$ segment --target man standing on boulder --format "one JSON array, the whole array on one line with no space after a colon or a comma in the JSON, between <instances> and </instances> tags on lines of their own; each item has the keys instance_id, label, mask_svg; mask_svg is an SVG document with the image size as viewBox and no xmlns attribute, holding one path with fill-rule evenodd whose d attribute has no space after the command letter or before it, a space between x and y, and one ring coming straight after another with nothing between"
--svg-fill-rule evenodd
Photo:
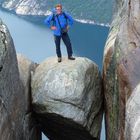
<instances>
[{"instance_id":1,"label":"man standing on boulder","mask_svg":"<svg viewBox=\"0 0 140 140\"><path fill-rule=\"evenodd\" d=\"M54 35L54 39L56 47L56 51L58 58L58 62L61 62L62 60L62 58L60 46L61 37L63 41L66 46L68 55L68 59L71 60L76 60L74 59L76 58L72 57L72 53L73 53L70 39L68 33L68 31L70 27L73 23L73 21L72 17L68 14L62 11L62 6L61 4L57 4L55 7L55 9L51 15L45 19L45 24L47 24L51 30L53 30Z\"/></svg>"}]
</instances>

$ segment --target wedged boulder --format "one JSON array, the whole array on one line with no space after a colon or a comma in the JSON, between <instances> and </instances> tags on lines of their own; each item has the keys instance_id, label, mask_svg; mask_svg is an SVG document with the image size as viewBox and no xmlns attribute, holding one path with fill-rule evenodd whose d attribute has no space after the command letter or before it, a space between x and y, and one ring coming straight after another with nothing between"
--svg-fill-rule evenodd
<instances>
[{"instance_id":1,"label":"wedged boulder","mask_svg":"<svg viewBox=\"0 0 140 140\"><path fill-rule=\"evenodd\" d=\"M35 71L35 69L38 65L39 64L32 62L34 61L29 60L28 58L21 54L17 54L18 66L20 74L20 79L24 87L24 96L25 100L24 104L25 112L23 128L24 135L25 139L30 140L41 140L41 132L38 126L39 126L39 123L38 125L35 119L35 117L33 113L31 102L31 73Z\"/></svg>"},{"instance_id":2,"label":"wedged boulder","mask_svg":"<svg viewBox=\"0 0 140 140\"><path fill-rule=\"evenodd\" d=\"M63 139L72 140L74 139L79 140L88 140L99 139L100 137L101 126L103 110L102 106L103 98L101 91L102 86L101 85L101 78L99 70L96 64L87 58L77 57L75 61L67 60L67 58L63 58L63 61L60 63L57 62L57 58L53 57L45 60L36 68L35 72L32 77L31 88L32 86L32 100L33 108L36 113L38 117L37 117L42 126L42 131L52 140L65 140Z\"/></svg>"},{"instance_id":3,"label":"wedged boulder","mask_svg":"<svg viewBox=\"0 0 140 140\"><path fill-rule=\"evenodd\" d=\"M7 28L6 25L3 24L1 20L0 21L0 140L33 140L32 139L36 140L40 140L39 139L34 139L35 138L35 137L31 137L30 133L35 135L38 134L34 131L25 128L33 128L29 126L31 125L35 125L35 123L34 123L31 115L27 114L27 108L26 104L27 102L27 98L25 97L26 91L23 89L26 88L26 89L29 87L25 87L20 77L21 77L19 72L18 65L15 48L14 47L13 41ZM28 120L32 121L32 123L26 123L29 122ZM27 76L25 79L28 78Z\"/></svg>"},{"instance_id":4,"label":"wedged boulder","mask_svg":"<svg viewBox=\"0 0 140 140\"><path fill-rule=\"evenodd\" d=\"M140 23L140 11L139 4L140 6L140 1L133 0L116 0L117 3L116 8L117 9L115 13L114 14L114 19L111 26L110 31L104 52L104 57L103 78L105 98L106 109L106 125L107 139L110 140L125 140L127 136L125 132L126 126L128 126L128 123L126 115L127 111L126 103L128 107L129 105L128 99L132 97L130 96L133 96L133 92L140 82ZM130 121L132 127L133 125L134 121ZM134 140L136 139L134 139L130 137L129 139ZM128 134L131 135L132 131Z\"/></svg>"}]
</instances>

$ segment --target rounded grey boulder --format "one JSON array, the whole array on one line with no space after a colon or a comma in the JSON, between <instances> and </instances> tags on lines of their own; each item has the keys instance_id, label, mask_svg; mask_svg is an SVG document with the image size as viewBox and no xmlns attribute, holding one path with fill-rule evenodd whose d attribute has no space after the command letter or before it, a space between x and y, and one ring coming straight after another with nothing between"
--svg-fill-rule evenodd
<instances>
[{"instance_id":1,"label":"rounded grey boulder","mask_svg":"<svg viewBox=\"0 0 140 140\"><path fill-rule=\"evenodd\" d=\"M78 140L82 140L99 139L100 135L101 126L102 118L102 102L103 100L101 90L101 77L97 65L87 58L77 57L75 61L68 60L67 58L63 58L63 61L60 63L57 62L57 58L53 57L45 60L36 68L35 72L32 77L31 88L32 86L32 100L33 108L36 113L39 116L37 117L41 124L43 132L51 139L59 140L65 139L70 140L74 139Z\"/></svg>"}]
</instances>

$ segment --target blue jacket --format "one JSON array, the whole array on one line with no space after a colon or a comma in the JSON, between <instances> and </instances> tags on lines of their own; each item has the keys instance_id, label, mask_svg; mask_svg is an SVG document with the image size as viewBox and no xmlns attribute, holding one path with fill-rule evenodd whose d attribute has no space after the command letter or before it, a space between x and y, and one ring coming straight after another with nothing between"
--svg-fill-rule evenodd
<instances>
[{"instance_id":1,"label":"blue jacket","mask_svg":"<svg viewBox=\"0 0 140 140\"><path fill-rule=\"evenodd\" d=\"M45 24L50 28L53 24L54 22L55 24L54 27L55 25L57 29L55 30L53 30L54 35L60 36L61 34L61 29L58 22L56 15L56 13L54 10L53 13L47 17L44 21ZM65 13L65 14L67 18L67 22L66 19L63 13L59 15L58 16L62 29L63 27L64 29L67 25L72 26L73 25L73 21L74 21L72 17L67 13ZM53 20L52 22L53 16L54 13L55 17L54 15L55 22Z\"/></svg>"}]
</instances>

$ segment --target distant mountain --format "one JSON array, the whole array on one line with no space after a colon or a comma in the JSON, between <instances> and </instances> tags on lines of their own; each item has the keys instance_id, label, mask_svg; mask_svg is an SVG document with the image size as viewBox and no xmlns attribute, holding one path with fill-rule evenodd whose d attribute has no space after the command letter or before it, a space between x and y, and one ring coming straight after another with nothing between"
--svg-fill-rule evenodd
<instances>
[{"instance_id":1,"label":"distant mountain","mask_svg":"<svg viewBox=\"0 0 140 140\"><path fill-rule=\"evenodd\" d=\"M48 15L54 6L54 5L58 3L62 3L63 4L63 8L68 12L76 19L79 21L83 22L87 22L94 23L94 22L98 23L102 23L107 24L111 22L111 21L113 6L114 1L112 0L72 0L32 0L3 0L2 6L3 8L14 11L18 14L27 15ZM0 0L1 2L2 0Z\"/></svg>"}]
</instances>

